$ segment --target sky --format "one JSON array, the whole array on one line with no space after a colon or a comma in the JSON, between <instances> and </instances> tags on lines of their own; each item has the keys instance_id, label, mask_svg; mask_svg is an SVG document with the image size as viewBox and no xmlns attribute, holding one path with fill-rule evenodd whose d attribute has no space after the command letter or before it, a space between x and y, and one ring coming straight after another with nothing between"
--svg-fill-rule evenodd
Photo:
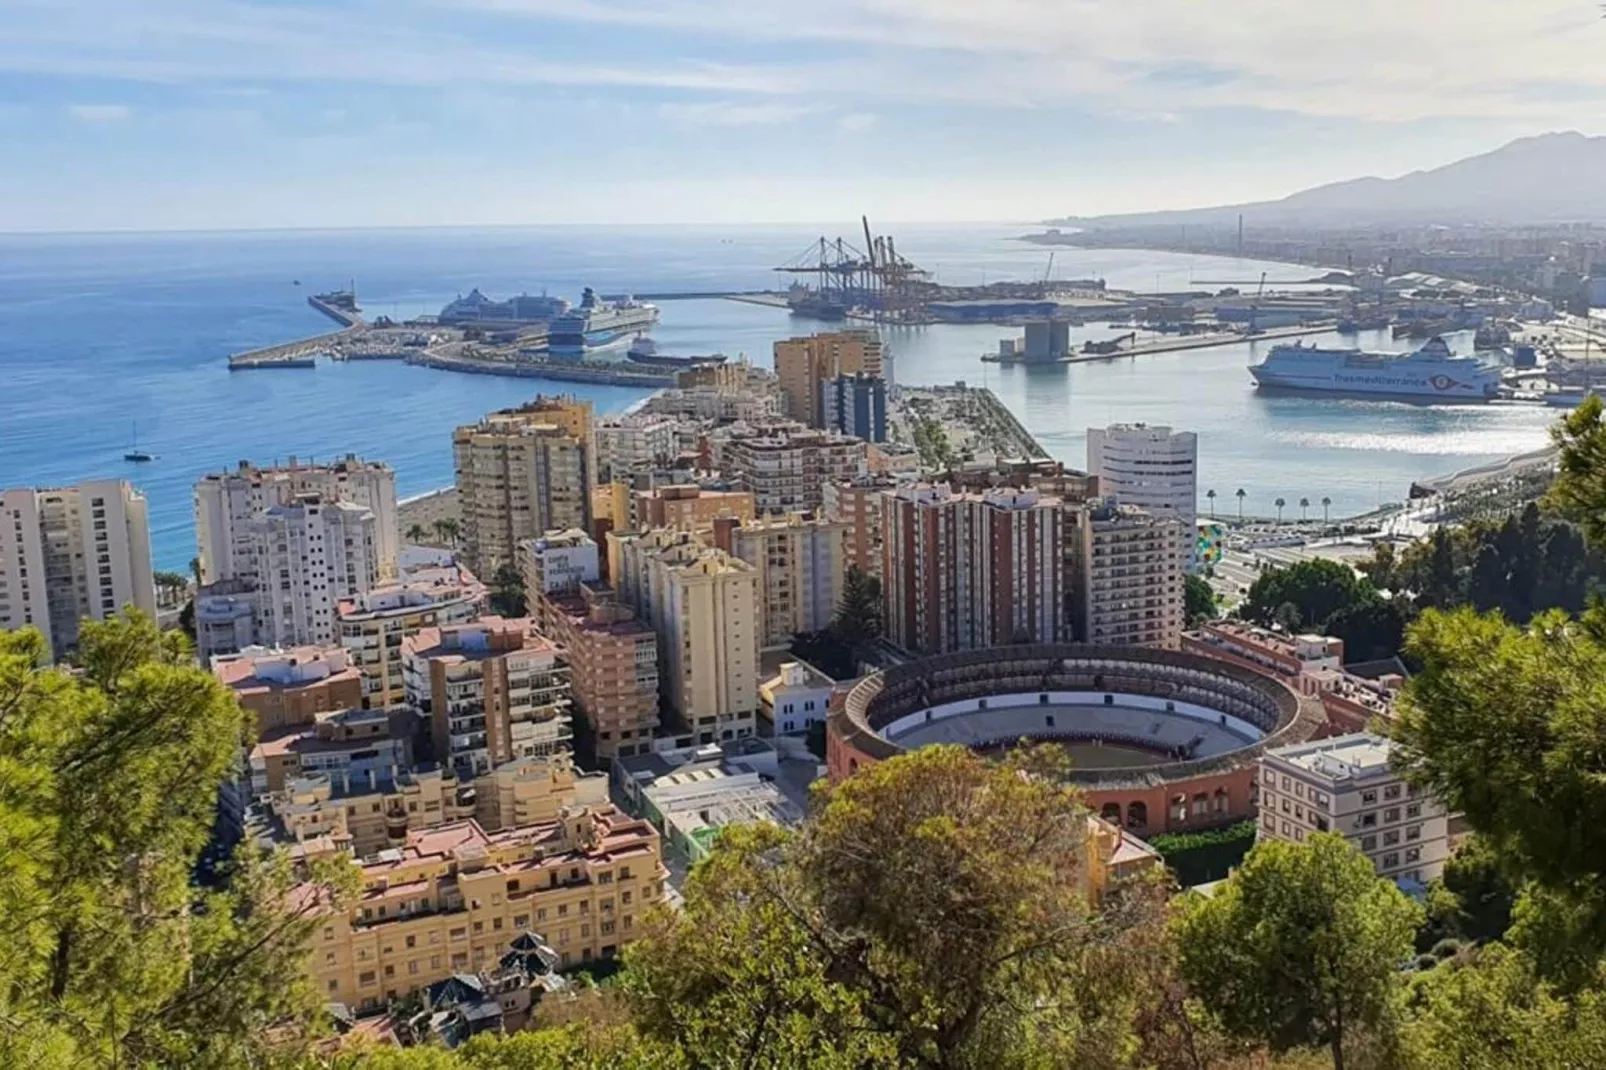
<instances>
[{"instance_id":1,"label":"sky","mask_svg":"<svg viewBox=\"0 0 1606 1070\"><path fill-rule=\"evenodd\" d=\"M1545 130L1606 131L1606 24L1596 3L1567 0L1353 0L1337 5L1295 0L326 0L0 0L0 231L490 224L815 222L869 215L878 222L1018 220L1207 205L1279 196L1321 182L1430 167Z\"/></svg>"}]
</instances>

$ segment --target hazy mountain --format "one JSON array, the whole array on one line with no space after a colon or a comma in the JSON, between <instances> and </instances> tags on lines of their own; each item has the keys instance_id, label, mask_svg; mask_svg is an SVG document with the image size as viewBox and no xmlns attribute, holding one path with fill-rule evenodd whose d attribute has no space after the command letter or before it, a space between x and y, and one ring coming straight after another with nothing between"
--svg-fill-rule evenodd
<instances>
[{"instance_id":1,"label":"hazy mountain","mask_svg":"<svg viewBox=\"0 0 1606 1070\"><path fill-rule=\"evenodd\" d=\"M1587 137L1574 131L1519 139L1493 151L1391 179L1368 177L1317 186L1277 200L1199 209L1067 219L1062 222L1083 226L1234 225L1240 212L1248 225L1362 225L1370 223L1501 222L1510 223L1606 220L1606 137Z\"/></svg>"}]
</instances>

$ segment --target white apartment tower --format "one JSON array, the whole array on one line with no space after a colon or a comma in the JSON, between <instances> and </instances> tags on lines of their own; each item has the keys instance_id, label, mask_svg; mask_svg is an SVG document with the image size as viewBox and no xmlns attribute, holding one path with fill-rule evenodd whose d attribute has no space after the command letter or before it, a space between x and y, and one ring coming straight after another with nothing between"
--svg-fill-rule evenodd
<instances>
[{"instance_id":1,"label":"white apartment tower","mask_svg":"<svg viewBox=\"0 0 1606 1070\"><path fill-rule=\"evenodd\" d=\"M1372 861L1381 877L1425 884L1439 877L1450 854L1448 817L1445 807L1434 797L1409 784L1390 766L1391 741L1369 733L1357 733L1267 750L1261 759L1259 793L1260 825L1257 838L1301 842L1317 832L1335 832L1345 837Z\"/></svg>"},{"instance_id":2,"label":"white apartment tower","mask_svg":"<svg viewBox=\"0 0 1606 1070\"><path fill-rule=\"evenodd\" d=\"M104 620L130 604L154 617L156 606L145 498L124 481L105 480L58 488L28 488L0 491L0 630L36 627L49 643L51 656L57 659L76 647L81 619Z\"/></svg>"},{"instance_id":3,"label":"white apartment tower","mask_svg":"<svg viewBox=\"0 0 1606 1070\"><path fill-rule=\"evenodd\" d=\"M250 524L250 531L256 550L258 585L255 602L257 641L267 646L332 645L339 640L339 601L368 593L378 582L378 542L374 515L366 508L347 501L330 501L309 493L286 505L274 505Z\"/></svg>"},{"instance_id":4,"label":"white apartment tower","mask_svg":"<svg viewBox=\"0 0 1606 1070\"><path fill-rule=\"evenodd\" d=\"M1087 433L1087 472L1099 479L1099 492L1123 505L1136 506L1157 517L1179 520L1187 537L1194 538L1197 506L1197 435L1191 432L1174 432L1170 427L1139 424L1115 424L1104 429L1090 428Z\"/></svg>"},{"instance_id":5,"label":"white apartment tower","mask_svg":"<svg viewBox=\"0 0 1606 1070\"><path fill-rule=\"evenodd\" d=\"M286 465L261 468L242 460L236 470L206 475L194 487L194 507L201 585L206 586L225 581L239 581L245 587L255 587L257 555L252 524L273 506L290 504L303 495L317 495L327 502L344 501L366 508L374 516L374 541L380 578L387 580L397 576L399 544L395 474L387 465L350 456L329 464L304 463L292 456Z\"/></svg>"}]
</instances>

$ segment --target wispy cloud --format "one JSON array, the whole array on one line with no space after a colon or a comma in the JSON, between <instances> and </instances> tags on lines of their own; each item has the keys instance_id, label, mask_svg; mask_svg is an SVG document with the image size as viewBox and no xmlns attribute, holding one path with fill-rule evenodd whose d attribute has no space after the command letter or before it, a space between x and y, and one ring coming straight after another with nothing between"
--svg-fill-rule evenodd
<instances>
[{"instance_id":1,"label":"wispy cloud","mask_svg":"<svg viewBox=\"0 0 1606 1070\"><path fill-rule=\"evenodd\" d=\"M878 117L875 113L859 112L853 112L841 116L837 121L838 128L847 132L864 132L874 129L878 124Z\"/></svg>"},{"instance_id":2,"label":"wispy cloud","mask_svg":"<svg viewBox=\"0 0 1606 1070\"><path fill-rule=\"evenodd\" d=\"M122 104L98 103L76 103L68 105L66 109L69 115L81 121L96 123L116 122L128 119L132 114L132 108Z\"/></svg>"},{"instance_id":3,"label":"wispy cloud","mask_svg":"<svg viewBox=\"0 0 1606 1070\"><path fill-rule=\"evenodd\" d=\"M818 111L817 106L803 103L762 102L746 103L728 100L695 102L672 102L659 105L658 111L665 119L681 125L700 126L738 127L781 124L791 122Z\"/></svg>"}]
</instances>

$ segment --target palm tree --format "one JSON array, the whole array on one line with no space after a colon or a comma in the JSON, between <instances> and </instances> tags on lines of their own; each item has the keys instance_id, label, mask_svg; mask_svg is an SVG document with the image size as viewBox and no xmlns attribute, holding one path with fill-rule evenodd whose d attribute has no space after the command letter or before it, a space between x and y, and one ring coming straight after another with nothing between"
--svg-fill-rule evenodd
<instances>
[{"instance_id":1,"label":"palm tree","mask_svg":"<svg viewBox=\"0 0 1606 1070\"><path fill-rule=\"evenodd\" d=\"M443 540L453 547L457 545L461 529L459 521L449 517L436 522L436 528L441 533Z\"/></svg>"},{"instance_id":2,"label":"palm tree","mask_svg":"<svg viewBox=\"0 0 1606 1070\"><path fill-rule=\"evenodd\" d=\"M421 544L425 539L427 534L425 528L417 523L413 523L407 530L406 537L409 542L415 544Z\"/></svg>"},{"instance_id":3,"label":"palm tree","mask_svg":"<svg viewBox=\"0 0 1606 1070\"><path fill-rule=\"evenodd\" d=\"M1239 521L1243 522L1243 507L1247 492L1242 488L1240 488L1234 493L1238 500Z\"/></svg>"},{"instance_id":4,"label":"palm tree","mask_svg":"<svg viewBox=\"0 0 1606 1070\"><path fill-rule=\"evenodd\" d=\"M1324 497L1320 500L1324 510L1324 525L1328 523L1329 519L1329 508L1331 504L1331 497Z\"/></svg>"},{"instance_id":5,"label":"palm tree","mask_svg":"<svg viewBox=\"0 0 1606 1070\"><path fill-rule=\"evenodd\" d=\"M1278 523L1281 524L1283 515L1283 510L1286 504L1286 500L1281 497L1276 498L1274 503L1277 509L1278 515Z\"/></svg>"},{"instance_id":6,"label":"palm tree","mask_svg":"<svg viewBox=\"0 0 1606 1070\"><path fill-rule=\"evenodd\" d=\"M1210 503L1210 514L1213 521L1216 518L1215 507L1215 500L1217 493L1213 488L1206 491L1206 496Z\"/></svg>"},{"instance_id":7,"label":"palm tree","mask_svg":"<svg viewBox=\"0 0 1606 1070\"><path fill-rule=\"evenodd\" d=\"M1302 514L1301 519L1303 523L1307 518L1307 514L1310 503L1309 499L1306 497L1302 497L1299 502Z\"/></svg>"}]
</instances>

